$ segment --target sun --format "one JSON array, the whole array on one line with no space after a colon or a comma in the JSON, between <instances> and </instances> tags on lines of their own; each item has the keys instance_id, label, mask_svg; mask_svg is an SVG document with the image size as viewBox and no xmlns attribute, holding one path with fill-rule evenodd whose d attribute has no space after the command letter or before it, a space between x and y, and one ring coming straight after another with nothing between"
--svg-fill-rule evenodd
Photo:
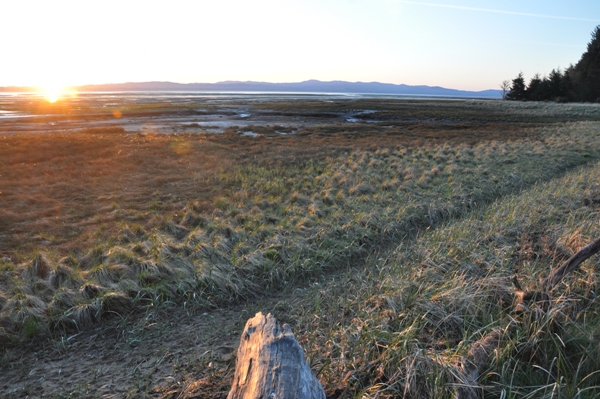
<instances>
[{"instance_id":1,"label":"sun","mask_svg":"<svg viewBox=\"0 0 600 399\"><path fill-rule=\"evenodd\" d=\"M48 102L52 103L56 103L60 99L66 96L74 94L74 90L68 87L67 85L58 83L47 83L39 86L40 93Z\"/></svg>"},{"instance_id":2,"label":"sun","mask_svg":"<svg viewBox=\"0 0 600 399\"><path fill-rule=\"evenodd\" d=\"M50 90L48 91L47 91L45 96L50 103L54 103L58 100L59 96L59 92L56 90Z\"/></svg>"}]
</instances>

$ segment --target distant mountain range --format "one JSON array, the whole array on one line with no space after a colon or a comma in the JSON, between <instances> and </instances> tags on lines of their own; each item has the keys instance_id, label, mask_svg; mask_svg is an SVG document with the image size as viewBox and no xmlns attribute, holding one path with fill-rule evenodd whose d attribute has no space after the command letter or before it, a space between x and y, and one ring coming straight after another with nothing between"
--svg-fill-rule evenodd
<instances>
[{"instance_id":1,"label":"distant mountain range","mask_svg":"<svg viewBox=\"0 0 600 399\"><path fill-rule=\"evenodd\" d=\"M189 83L185 84L169 82L145 82L91 85L79 86L75 88L80 92L145 91L199 91L222 92L283 92L306 93L338 93L406 95L482 98L501 98L501 90L470 91L451 89L435 86L395 84L372 82L357 82L309 80L304 82L283 83L227 81L215 83ZM18 87L1 87L0 91L25 92L34 90L30 88Z\"/></svg>"}]
</instances>

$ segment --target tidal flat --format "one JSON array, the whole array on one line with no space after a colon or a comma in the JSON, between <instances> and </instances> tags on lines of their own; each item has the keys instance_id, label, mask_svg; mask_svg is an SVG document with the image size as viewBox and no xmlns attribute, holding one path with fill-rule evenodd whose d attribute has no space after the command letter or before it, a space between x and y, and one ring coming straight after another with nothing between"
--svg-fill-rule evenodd
<instances>
[{"instance_id":1,"label":"tidal flat","mask_svg":"<svg viewBox=\"0 0 600 399\"><path fill-rule=\"evenodd\" d=\"M0 386L7 397L89 397L225 398L233 377L236 347L245 321L260 309L291 325L328 397L449 397L468 382L455 366L484 336L500 327L511 331L473 387L487 397L523 398L528 397L594 397L599 394L598 258L591 259L556 288L554 309L533 322L517 321L510 308L514 289L508 280L515 275L532 291L549 271L599 235L600 106L592 104L521 103L483 100L436 100L326 96L211 96L103 94L80 95L50 103L36 96L0 96L0 170L0 344L4 349L0 370Z\"/></svg>"}]
</instances>

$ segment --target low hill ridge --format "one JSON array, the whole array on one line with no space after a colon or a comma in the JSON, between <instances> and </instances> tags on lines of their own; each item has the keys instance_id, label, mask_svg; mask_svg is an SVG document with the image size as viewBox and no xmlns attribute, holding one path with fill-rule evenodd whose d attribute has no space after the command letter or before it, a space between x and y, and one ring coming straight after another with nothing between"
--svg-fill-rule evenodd
<instances>
[{"instance_id":1,"label":"low hill ridge","mask_svg":"<svg viewBox=\"0 0 600 399\"><path fill-rule=\"evenodd\" d=\"M315 93L381 94L398 95L413 95L486 98L501 98L500 90L471 91L452 89L437 86L397 84L374 82L360 82L308 80L300 82L280 83L245 81L225 81L214 83L178 83L163 81L135 82L76 86L76 89L83 92L95 91L221 91L244 92L282 92ZM36 90L31 87L0 87L0 91L24 92Z\"/></svg>"}]
</instances>

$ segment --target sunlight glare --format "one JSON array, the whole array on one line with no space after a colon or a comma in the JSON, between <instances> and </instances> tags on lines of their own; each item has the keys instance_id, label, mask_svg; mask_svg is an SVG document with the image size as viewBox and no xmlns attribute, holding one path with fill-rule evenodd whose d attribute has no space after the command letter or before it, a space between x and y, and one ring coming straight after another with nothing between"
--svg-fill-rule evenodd
<instances>
[{"instance_id":1,"label":"sunlight glare","mask_svg":"<svg viewBox=\"0 0 600 399\"><path fill-rule=\"evenodd\" d=\"M57 102L58 100L67 96L68 95L73 95L75 90L70 89L67 85L52 83L48 84L40 85L39 88L42 95L48 102L53 103Z\"/></svg>"},{"instance_id":2,"label":"sunlight glare","mask_svg":"<svg viewBox=\"0 0 600 399\"><path fill-rule=\"evenodd\" d=\"M53 91L48 91L46 92L46 96L47 100L51 103L54 103L58 100L59 96L59 95L58 91L57 91L51 90Z\"/></svg>"}]
</instances>

